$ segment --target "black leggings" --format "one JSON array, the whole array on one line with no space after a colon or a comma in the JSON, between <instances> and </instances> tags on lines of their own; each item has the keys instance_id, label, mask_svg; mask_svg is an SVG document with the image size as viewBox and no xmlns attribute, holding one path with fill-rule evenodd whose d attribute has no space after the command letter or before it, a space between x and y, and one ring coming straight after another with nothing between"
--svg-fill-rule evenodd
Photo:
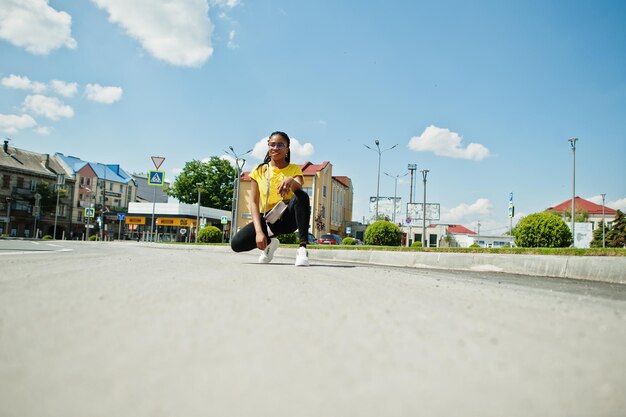
<instances>
[{"instance_id":1,"label":"black leggings","mask_svg":"<svg viewBox=\"0 0 626 417\"><path fill-rule=\"evenodd\" d=\"M297 229L300 243L306 243L308 240L309 221L311 211L309 198L308 194L301 189L294 192L294 196L290 200L287 208L280 219L272 225L269 225L274 236L285 234L292 233ZM248 251L257 248L256 239L256 233L254 223L250 222L236 233L231 240L231 247L233 251L238 252ZM268 229L265 219L261 215L261 223L263 231L268 239L268 244L270 240Z\"/></svg>"}]
</instances>

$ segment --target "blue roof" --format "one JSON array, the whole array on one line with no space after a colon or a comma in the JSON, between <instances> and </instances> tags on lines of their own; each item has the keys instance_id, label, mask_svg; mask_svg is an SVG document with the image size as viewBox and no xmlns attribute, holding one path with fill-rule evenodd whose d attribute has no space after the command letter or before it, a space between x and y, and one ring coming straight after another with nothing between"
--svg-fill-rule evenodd
<instances>
[{"instance_id":1,"label":"blue roof","mask_svg":"<svg viewBox=\"0 0 626 417\"><path fill-rule=\"evenodd\" d=\"M98 178L121 183L127 183L135 180L117 164L104 164L84 161L79 158L71 156L66 156L60 153L55 154L62 159L73 171L75 173L79 171L88 165L92 168Z\"/></svg>"}]
</instances>

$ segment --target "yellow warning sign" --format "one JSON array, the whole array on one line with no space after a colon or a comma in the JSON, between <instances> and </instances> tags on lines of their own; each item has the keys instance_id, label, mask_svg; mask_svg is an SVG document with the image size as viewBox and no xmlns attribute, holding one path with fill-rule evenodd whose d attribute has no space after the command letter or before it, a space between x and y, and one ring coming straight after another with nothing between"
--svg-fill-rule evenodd
<instances>
[{"instance_id":1,"label":"yellow warning sign","mask_svg":"<svg viewBox=\"0 0 626 417\"><path fill-rule=\"evenodd\" d=\"M145 217L133 216L126 216L125 223L126 224L133 224L142 225L146 223L146 219Z\"/></svg>"}]
</instances>

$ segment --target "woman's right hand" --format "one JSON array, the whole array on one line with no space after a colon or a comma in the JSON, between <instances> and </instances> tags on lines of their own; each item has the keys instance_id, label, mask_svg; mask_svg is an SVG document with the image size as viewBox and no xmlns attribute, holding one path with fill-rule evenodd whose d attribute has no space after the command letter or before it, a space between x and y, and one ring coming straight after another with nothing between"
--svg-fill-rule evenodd
<instances>
[{"instance_id":1,"label":"woman's right hand","mask_svg":"<svg viewBox=\"0 0 626 417\"><path fill-rule=\"evenodd\" d=\"M256 235L256 244L259 249L263 250L266 248L267 244L267 239L264 233L262 232L257 232Z\"/></svg>"}]
</instances>

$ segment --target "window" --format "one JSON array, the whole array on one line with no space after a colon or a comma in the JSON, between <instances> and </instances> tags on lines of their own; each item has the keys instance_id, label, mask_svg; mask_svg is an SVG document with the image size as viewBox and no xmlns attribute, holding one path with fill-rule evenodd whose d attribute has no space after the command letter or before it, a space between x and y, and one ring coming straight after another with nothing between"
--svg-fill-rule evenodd
<instances>
[{"instance_id":1,"label":"window","mask_svg":"<svg viewBox=\"0 0 626 417\"><path fill-rule=\"evenodd\" d=\"M31 191L36 191L37 184L37 180L33 179L32 181L31 179L31 185L30 187Z\"/></svg>"},{"instance_id":2,"label":"window","mask_svg":"<svg viewBox=\"0 0 626 417\"><path fill-rule=\"evenodd\" d=\"M88 186L91 185L91 180L90 178L86 178L86 183Z\"/></svg>"},{"instance_id":3,"label":"window","mask_svg":"<svg viewBox=\"0 0 626 417\"><path fill-rule=\"evenodd\" d=\"M3 175L2 188L10 188L10 179L11 179L10 175L5 174Z\"/></svg>"},{"instance_id":4,"label":"window","mask_svg":"<svg viewBox=\"0 0 626 417\"><path fill-rule=\"evenodd\" d=\"M327 196L327 187L324 185L322 189L322 196L325 197Z\"/></svg>"},{"instance_id":5,"label":"window","mask_svg":"<svg viewBox=\"0 0 626 417\"><path fill-rule=\"evenodd\" d=\"M22 177L18 177L17 180L17 187L19 188L23 188L24 184L24 178Z\"/></svg>"},{"instance_id":6,"label":"window","mask_svg":"<svg viewBox=\"0 0 626 417\"><path fill-rule=\"evenodd\" d=\"M114 184L112 183L110 183L109 186L109 191L113 191Z\"/></svg>"}]
</instances>

